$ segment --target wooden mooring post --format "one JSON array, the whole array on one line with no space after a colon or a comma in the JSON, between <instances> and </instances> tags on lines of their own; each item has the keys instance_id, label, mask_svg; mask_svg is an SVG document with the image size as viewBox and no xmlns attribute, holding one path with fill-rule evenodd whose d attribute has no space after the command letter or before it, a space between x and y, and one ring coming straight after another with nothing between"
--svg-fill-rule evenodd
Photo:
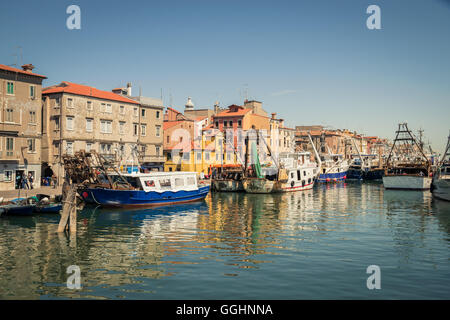
<instances>
[{"instance_id":1,"label":"wooden mooring post","mask_svg":"<svg viewBox=\"0 0 450 320\"><path fill-rule=\"evenodd\" d=\"M77 229L77 205L76 201L77 189L77 184L69 184L66 180L63 185L62 191L63 195L62 200L63 205L62 208L61 217L58 228L57 233L68 231L71 233L76 233Z\"/></svg>"}]
</instances>

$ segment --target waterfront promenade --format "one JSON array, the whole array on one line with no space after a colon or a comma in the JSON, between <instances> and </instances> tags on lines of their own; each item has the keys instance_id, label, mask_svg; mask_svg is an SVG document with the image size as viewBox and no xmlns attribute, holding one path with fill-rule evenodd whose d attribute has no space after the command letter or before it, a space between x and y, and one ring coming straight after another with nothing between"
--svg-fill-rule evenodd
<instances>
[{"instance_id":1,"label":"waterfront promenade","mask_svg":"<svg viewBox=\"0 0 450 320\"><path fill-rule=\"evenodd\" d=\"M58 188L54 188L51 186L42 186L42 187L31 189L20 189L20 197L28 197L33 196L37 194L45 194L50 196L53 197L62 193L62 186L56 187ZM19 197L19 188L14 190L0 191L0 198L4 197L3 198L3 201L6 201L14 199Z\"/></svg>"}]
</instances>

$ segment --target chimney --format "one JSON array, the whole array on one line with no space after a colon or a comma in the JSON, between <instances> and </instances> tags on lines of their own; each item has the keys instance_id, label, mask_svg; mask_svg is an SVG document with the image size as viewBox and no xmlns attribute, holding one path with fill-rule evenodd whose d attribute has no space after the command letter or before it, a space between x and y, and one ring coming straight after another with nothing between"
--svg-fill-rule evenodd
<instances>
[{"instance_id":1,"label":"chimney","mask_svg":"<svg viewBox=\"0 0 450 320\"><path fill-rule=\"evenodd\" d=\"M26 64L21 66L23 70L23 71L28 72L32 72L32 71L35 67L31 64Z\"/></svg>"},{"instance_id":2,"label":"chimney","mask_svg":"<svg viewBox=\"0 0 450 320\"><path fill-rule=\"evenodd\" d=\"M127 96L130 96L131 98L132 92L132 85L129 81L129 83L127 83L127 90L126 88L127 92Z\"/></svg>"},{"instance_id":3,"label":"chimney","mask_svg":"<svg viewBox=\"0 0 450 320\"><path fill-rule=\"evenodd\" d=\"M276 119L276 113L271 113L272 117L272 119Z\"/></svg>"}]
</instances>

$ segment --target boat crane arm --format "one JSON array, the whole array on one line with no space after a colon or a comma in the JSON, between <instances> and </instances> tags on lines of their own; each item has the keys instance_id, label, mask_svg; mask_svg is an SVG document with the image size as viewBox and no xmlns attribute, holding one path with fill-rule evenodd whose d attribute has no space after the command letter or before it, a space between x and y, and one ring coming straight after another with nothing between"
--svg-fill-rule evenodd
<instances>
[{"instance_id":1,"label":"boat crane arm","mask_svg":"<svg viewBox=\"0 0 450 320\"><path fill-rule=\"evenodd\" d=\"M309 133L308 132L308 137L311 144L313 148L315 155L316 158L318 162L318 172L320 173L321 168L322 164L322 162L320 157L315 146Z\"/></svg>"}]
</instances>

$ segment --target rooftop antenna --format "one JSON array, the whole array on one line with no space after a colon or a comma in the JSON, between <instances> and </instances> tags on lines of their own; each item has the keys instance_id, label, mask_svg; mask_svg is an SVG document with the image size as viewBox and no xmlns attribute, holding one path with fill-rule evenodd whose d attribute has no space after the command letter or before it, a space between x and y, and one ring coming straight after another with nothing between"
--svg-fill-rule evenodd
<instances>
[{"instance_id":1,"label":"rooftop antenna","mask_svg":"<svg viewBox=\"0 0 450 320\"><path fill-rule=\"evenodd\" d=\"M244 84L244 88L245 100L248 100L248 84Z\"/></svg>"},{"instance_id":2,"label":"rooftop antenna","mask_svg":"<svg viewBox=\"0 0 450 320\"><path fill-rule=\"evenodd\" d=\"M141 98L142 94L142 89L140 85L139 87L139 95Z\"/></svg>"}]
</instances>

